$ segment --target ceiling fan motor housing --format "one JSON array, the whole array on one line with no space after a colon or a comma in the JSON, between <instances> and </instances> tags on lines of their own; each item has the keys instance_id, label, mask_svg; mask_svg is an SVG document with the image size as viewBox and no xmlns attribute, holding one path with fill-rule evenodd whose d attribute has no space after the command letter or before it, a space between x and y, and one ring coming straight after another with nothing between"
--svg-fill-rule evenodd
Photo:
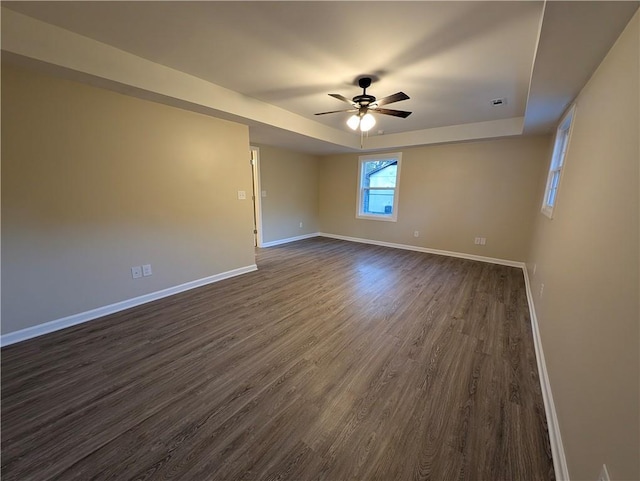
<instances>
[{"instance_id":1,"label":"ceiling fan motor housing","mask_svg":"<svg viewBox=\"0 0 640 481\"><path fill-rule=\"evenodd\" d=\"M376 99L376 97L370 95L364 94L353 97L353 102L361 107L366 107L374 103Z\"/></svg>"},{"instance_id":2,"label":"ceiling fan motor housing","mask_svg":"<svg viewBox=\"0 0 640 481\"><path fill-rule=\"evenodd\" d=\"M369 77L363 77L358 80L359 87L363 89L363 94L353 97L353 102L361 108L365 108L374 103L376 99L376 97L367 94L366 90L371 84L373 80Z\"/></svg>"}]
</instances>

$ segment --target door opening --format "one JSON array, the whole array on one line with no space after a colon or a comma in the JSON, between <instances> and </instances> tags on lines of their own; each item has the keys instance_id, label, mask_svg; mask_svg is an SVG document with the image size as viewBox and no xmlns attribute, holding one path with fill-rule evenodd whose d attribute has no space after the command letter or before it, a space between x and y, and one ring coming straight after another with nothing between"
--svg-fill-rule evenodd
<instances>
[{"instance_id":1,"label":"door opening","mask_svg":"<svg viewBox=\"0 0 640 481\"><path fill-rule=\"evenodd\" d=\"M259 148L251 146L250 149L251 157L250 157L252 177L252 186L253 190L252 194L254 229L254 247L262 247L262 227L261 204L260 172L259 165Z\"/></svg>"}]
</instances>

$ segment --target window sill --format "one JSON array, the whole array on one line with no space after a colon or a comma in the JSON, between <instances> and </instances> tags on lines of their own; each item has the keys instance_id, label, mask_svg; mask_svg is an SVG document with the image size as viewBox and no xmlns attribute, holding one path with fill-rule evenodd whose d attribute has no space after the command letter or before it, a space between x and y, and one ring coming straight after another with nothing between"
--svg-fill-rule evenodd
<instances>
[{"instance_id":1,"label":"window sill","mask_svg":"<svg viewBox=\"0 0 640 481\"><path fill-rule=\"evenodd\" d=\"M395 216L373 215L365 215L357 214L355 219L370 220L382 221L391 222L397 222L397 217Z\"/></svg>"},{"instance_id":2,"label":"window sill","mask_svg":"<svg viewBox=\"0 0 640 481\"><path fill-rule=\"evenodd\" d=\"M553 218L553 209L551 209L543 207L541 210L541 213L548 218L551 219Z\"/></svg>"}]
</instances>

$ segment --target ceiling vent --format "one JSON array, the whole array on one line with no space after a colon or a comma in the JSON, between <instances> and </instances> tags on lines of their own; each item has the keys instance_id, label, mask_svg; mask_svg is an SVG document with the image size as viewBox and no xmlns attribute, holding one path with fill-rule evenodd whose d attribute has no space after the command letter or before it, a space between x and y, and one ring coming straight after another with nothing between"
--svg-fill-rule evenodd
<instances>
[{"instance_id":1,"label":"ceiling vent","mask_svg":"<svg viewBox=\"0 0 640 481\"><path fill-rule=\"evenodd\" d=\"M491 105L495 107L495 106L499 106L506 105L507 103L507 99L505 98L497 98L490 101Z\"/></svg>"}]
</instances>

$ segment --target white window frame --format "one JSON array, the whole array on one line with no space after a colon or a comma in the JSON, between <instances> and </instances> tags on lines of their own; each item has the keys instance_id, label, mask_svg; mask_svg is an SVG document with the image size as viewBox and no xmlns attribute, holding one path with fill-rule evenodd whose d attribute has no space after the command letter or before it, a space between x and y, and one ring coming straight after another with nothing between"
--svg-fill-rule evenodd
<instances>
[{"instance_id":1,"label":"white window frame","mask_svg":"<svg viewBox=\"0 0 640 481\"><path fill-rule=\"evenodd\" d=\"M399 199L399 193L401 170L402 156L401 152L392 153L369 155L360 156L358 166L357 200L356 211L356 218L360 219L384 221L397 222ZM362 184L363 176L363 167L364 163L374 161L379 161L382 160L393 160L397 162L396 181L394 188L386 187L379 189L386 190L394 189L394 200L391 214L373 214L363 212L364 192L365 188Z\"/></svg>"},{"instance_id":2,"label":"white window frame","mask_svg":"<svg viewBox=\"0 0 640 481\"><path fill-rule=\"evenodd\" d=\"M561 183L563 170L566 163L566 158L570 143L571 135L575 113L575 104L566 113L562 118L557 129L555 138L553 151L549 168L545 191L542 203L541 212L546 216L551 219L553 218L553 210L557 204L559 191Z\"/></svg>"}]
</instances>

